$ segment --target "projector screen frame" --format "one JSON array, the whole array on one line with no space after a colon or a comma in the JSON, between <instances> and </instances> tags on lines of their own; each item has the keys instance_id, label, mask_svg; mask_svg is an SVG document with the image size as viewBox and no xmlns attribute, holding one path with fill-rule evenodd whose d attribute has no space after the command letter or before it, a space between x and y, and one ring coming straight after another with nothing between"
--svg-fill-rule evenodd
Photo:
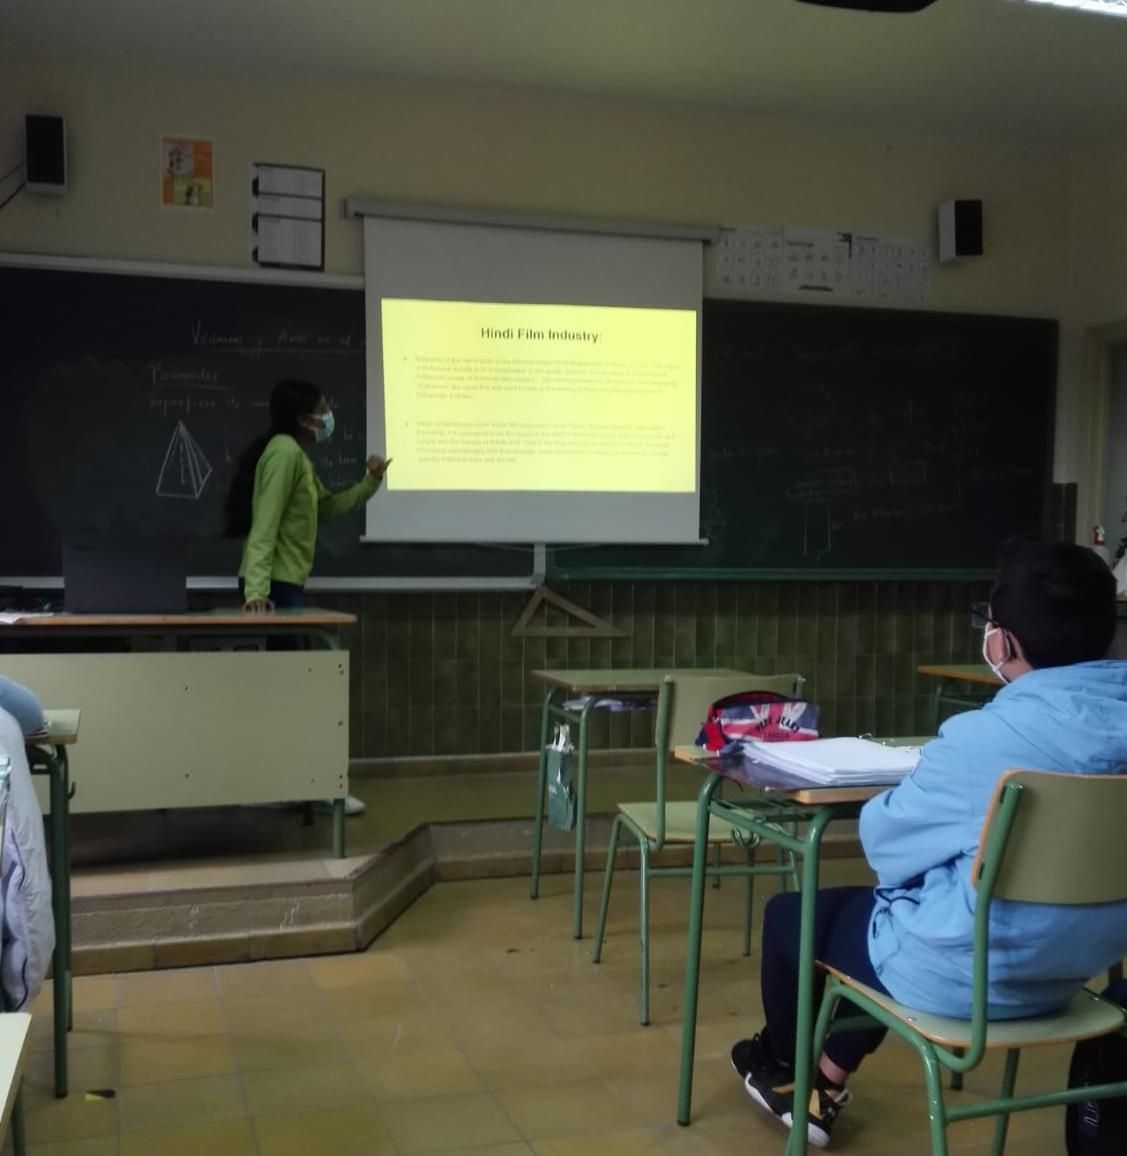
<instances>
[{"instance_id":1,"label":"projector screen frame","mask_svg":"<svg viewBox=\"0 0 1127 1156\"><path fill-rule=\"evenodd\" d=\"M686 224L547 214L532 214L482 207L465 207L436 204L395 202L346 197L343 203L343 214L348 219L376 217L424 222L475 225L621 236L654 239L697 241L707 244L717 244L722 231L719 225Z\"/></svg>"}]
</instances>

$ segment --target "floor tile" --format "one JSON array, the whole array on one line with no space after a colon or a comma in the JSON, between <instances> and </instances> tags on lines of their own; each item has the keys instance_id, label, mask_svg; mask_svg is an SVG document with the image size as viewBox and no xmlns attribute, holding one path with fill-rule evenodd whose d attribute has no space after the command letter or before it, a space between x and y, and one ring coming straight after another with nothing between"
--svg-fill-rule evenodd
<instances>
[{"instance_id":1,"label":"floor tile","mask_svg":"<svg viewBox=\"0 0 1127 1156\"><path fill-rule=\"evenodd\" d=\"M525 1137L557 1137L628 1129L646 1122L635 1109L614 1096L600 1080L589 1080L533 1088L501 1090L497 1092L498 1100Z\"/></svg>"},{"instance_id":2,"label":"floor tile","mask_svg":"<svg viewBox=\"0 0 1127 1156\"><path fill-rule=\"evenodd\" d=\"M201 1002L122 1007L117 1014L117 1035L121 1042L142 1042L165 1038L178 1040L191 1037L219 1035L227 1029L222 1007L217 1000Z\"/></svg>"},{"instance_id":3,"label":"floor tile","mask_svg":"<svg viewBox=\"0 0 1127 1156\"><path fill-rule=\"evenodd\" d=\"M394 1156L395 1151L379 1111L371 1105L355 1105L320 1111L255 1118L254 1125L260 1156L310 1156L318 1151L331 1156Z\"/></svg>"},{"instance_id":4,"label":"floor tile","mask_svg":"<svg viewBox=\"0 0 1127 1156\"><path fill-rule=\"evenodd\" d=\"M302 960L280 960L253 963L217 968L216 973L222 998L261 998L283 993L291 995L309 988L313 981L308 965Z\"/></svg>"},{"instance_id":5,"label":"floor tile","mask_svg":"<svg viewBox=\"0 0 1127 1156\"><path fill-rule=\"evenodd\" d=\"M120 1084L124 1087L129 1086L228 1074L234 1072L235 1065L230 1042L225 1036L192 1036L183 1038L167 1038L123 1043L120 1050Z\"/></svg>"},{"instance_id":6,"label":"floor tile","mask_svg":"<svg viewBox=\"0 0 1127 1156\"><path fill-rule=\"evenodd\" d=\"M320 987L326 989L359 987L389 981L407 981L410 976L408 965L398 956L386 950L345 956L327 957L310 961L308 968L314 982Z\"/></svg>"},{"instance_id":7,"label":"floor tile","mask_svg":"<svg viewBox=\"0 0 1127 1156\"><path fill-rule=\"evenodd\" d=\"M508 1041L467 1047L466 1055L487 1085L493 1089L516 1089L548 1084L567 1083L595 1078L598 1074L596 1065L583 1045L588 1041L565 1040L554 1037L532 1037L520 1035Z\"/></svg>"},{"instance_id":8,"label":"floor tile","mask_svg":"<svg viewBox=\"0 0 1127 1156\"><path fill-rule=\"evenodd\" d=\"M532 1140L531 1145L536 1156L657 1156L664 1152L657 1129L637 1129L627 1131L590 1134L581 1136L543 1140Z\"/></svg>"},{"instance_id":9,"label":"floor tile","mask_svg":"<svg viewBox=\"0 0 1127 1156\"><path fill-rule=\"evenodd\" d=\"M257 1156L254 1136L249 1122L245 1118L185 1127L176 1131L144 1132L122 1136L120 1156Z\"/></svg>"},{"instance_id":10,"label":"floor tile","mask_svg":"<svg viewBox=\"0 0 1127 1156\"><path fill-rule=\"evenodd\" d=\"M368 1097L362 1082L352 1065L337 1064L272 1071L242 1072L248 1114L255 1117L334 1108L364 1103Z\"/></svg>"},{"instance_id":11,"label":"floor tile","mask_svg":"<svg viewBox=\"0 0 1127 1156\"><path fill-rule=\"evenodd\" d=\"M369 1093L378 1101L455 1095L485 1090L484 1082L462 1053L453 1047L404 1049L388 1056L381 1055L357 1058L356 1070Z\"/></svg>"},{"instance_id":12,"label":"floor tile","mask_svg":"<svg viewBox=\"0 0 1127 1156\"><path fill-rule=\"evenodd\" d=\"M82 1096L72 1095L60 1100L51 1097L42 1099L28 1095L25 1099L25 1113L27 1137L30 1144L68 1142L116 1135L118 1128L118 1103L114 1100L86 1101Z\"/></svg>"},{"instance_id":13,"label":"floor tile","mask_svg":"<svg viewBox=\"0 0 1127 1156\"><path fill-rule=\"evenodd\" d=\"M119 1091L122 1133L177 1129L241 1118L246 1114L242 1088L237 1077L232 1074L126 1087Z\"/></svg>"},{"instance_id":14,"label":"floor tile","mask_svg":"<svg viewBox=\"0 0 1127 1156\"><path fill-rule=\"evenodd\" d=\"M133 1006L146 1006L154 1004L175 1004L213 1000L217 997L218 991L213 967L134 973L116 976L118 1006L123 1008Z\"/></svg>"},{"instance_id":15,"label":"floor tile","mask_svg":"<svg viewBox=\"0 0 1127 1156\"><path fill-rule=\"evenodd\" d=\"M479 1147L520 1140L520 1134L494 1097L487 1094L472 1094L463 1096L387 1102L381 1106L381 1111L397 1150L404 1156L410 1156L451 1151L459 1147Z\"/></svg>"},{"instance_id":16,"label":"floor tile","mask_svg":"<svg viewBox=\"0 0 1127 1156\"><path fill-rule=\"evenodd\" d=\"M119 1156L119 1146L117 1136L83 1140L65 1141L41 1144L28 1143L28 1156Z\"/></svg>"}]
</instances>

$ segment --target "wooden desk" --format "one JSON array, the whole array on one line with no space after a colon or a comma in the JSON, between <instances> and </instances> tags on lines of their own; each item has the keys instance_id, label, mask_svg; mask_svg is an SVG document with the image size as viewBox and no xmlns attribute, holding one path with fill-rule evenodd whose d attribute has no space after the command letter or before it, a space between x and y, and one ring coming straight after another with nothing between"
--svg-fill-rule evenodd
<instances>
[{"instance_id":1,"label":"wooden desk","mask_svg":"<svg viewBox=\"0 0 1127 1156\"><path fill-rule=\"evenodd\" d=\"M791 776L744 756L719 757L701 749L681 747L674 752L679 761L691 763L709 772L698 796L681 1038L682 1042L677 1120L682 1126L690 1123L693 1074L709 823L714 815L725 825L755 835L802 858L801 905L794 1099L796 1113L809 1102L814 1020L813 994L816 962L814 956L814 904L819 881L821 841L826 828L836 818L855 817L864 803L889 788L882 786L816 787L795 785ZM804 1115L791 1129L786 1152L795 1155L807 1152L807 1132ZM719 784L726 779L739 783L746 793L739 799L714 797ZM892 745L914 745L918 739L888 739ZM795 822L806 824L803 836L791 833Z\"/></svg>"},{"instance_id":2,"label":"wooden desk","mask_svg":"<svg viewBox=\"0 0 1127 1156\"><path fill-rule=\"evenodd\" d=\"M0 1094L3 1098L3 1109L0 1115L0 1143L11 1127L15 1156L24 1156L25 1145L21 1098L20 1093L23 1072L28 1051L28 1040L31 1018L27 1012L0 1013Z\"/></svg>"},{"instance_id":3,"label":"wooden desk","mask_svg":"<svg viewBox=\"0 0 1127 1156\"><path fill-rule=\"evenodd\" d=\"M1004 684L983 662L968 664L954 664L922 665L917 668L918 675L936 678L938 682L934 694L934 728L937 734L941 719L942 707L947 706L959 710L976 709L991 698L994 692ZM952 694L952 689L960 685L978 688L978 695L972 696Z\"/></svg>"},{"instance_id":4,"label":"wooden desk","mask_svg":"<svg viewBox=\"0 0 1127 1156\"><path fill-rule=\"evenodd\" d=\"M530 897L536 899L538 895L547 779L547 750L553 721L574 726L576 807L574 888L573 893L573 938L582 938L588 736L588 717L600 698L620 696L637 697L653 708L664 677L671 675L677 678L739 676L745 672L726 669L563 669L531 671L530 678L545 687L539 746L538 781L533 836ZM591 696L578 710L567 710L563 704L570 695Z\"/></svg>"},{"instance_id":5,"label":"wooden desk","mask_svg":"<svg viewBox=\"0 0 1127 1156\"><path fill-rule=\"evenodd\" d=\"M72 1025L73 1008L71 976L71 894L69 828L69 801L75 791L70 781L68 748L77 743L80 723L80 710L45 710L46 727L42 734L27 736L26 746L29 768L33 775L42 774L48 776L50 803L49 825L53 923L55 932L55 946L52 959L53 993L53 1032L55 1093L60 1099L68 1094L68 1058L66 1034Z\"/></svg>"},{"instance_id":6,"label":"wooden desk","mask_svg":"<svg viewBox=\"0 0 1127 1156\"><path fill-rule=\"evenodd\" d=\"M97 786L76 799L76 811L114 811L333 800L333 850L344 856L344 803L347 796L349 657L339 642L340 628L357 622L354 615L316 609L254 614L228 610L177 615L58 615L26 617L0 627L0 651L18 642L21 653L4 655L4 672L31 688L42 701L80 703L83 709L82 771ZM285 651L249 649L249 640L279 635L303 635L314 645L312 649ZM66 653L22 653L25 640L87 640ZM88 639L114 640L104 650Z\"/></svg>"},{"instance_id":7,"label":"wooden desk","mask_svg":"<svg viewBox=\"0 0 1127 1156\"><path fill-rule=\"evenodd\" d=\"M356 624L356 615L314 608L277 610L267 614L249 614L239 610L221 609L180 614L77 614L63 613L22 617L9 624L0 624L0 641L5 631L14 631L18 637L43 636L101 637L112 636L136 637L158 635L185 637L302 634L323 642L330 649L339 649L339 630L344 626Z\"/></svg>"}]
</instances>

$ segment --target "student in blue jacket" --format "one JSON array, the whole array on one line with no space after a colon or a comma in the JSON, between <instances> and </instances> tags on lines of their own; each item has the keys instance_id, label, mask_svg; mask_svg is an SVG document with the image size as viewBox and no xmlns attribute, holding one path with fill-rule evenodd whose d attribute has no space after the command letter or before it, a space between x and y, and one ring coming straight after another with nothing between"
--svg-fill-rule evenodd
<instances>
[{"instance_id":1,"label":"student in blue jacket","mask_svg":"<svg viewBox=\"0 0 1127 1156\"><path fill-rule=\"evenodd\" d=\"M1127 662L1105 659L1116 627L1116 587L1111 571L1093 552L1078 546L1018 539L1004 545L989 605L981 609L984 660L1005 684L989 705L947 719L910 777L866 804L860 818L860 838L878 886L824 889L817 894L815 933L817 957L911 1007L952 1018L970 1018L975 894L969 874L996 782L1007 769L1018 768L1085 774L1127 773ZM988 1002L991 1019L1030 1017L1061 1007L1095 975L1127 954L1127 903L1074 907L995 901L991 917ZM781 893L768 903L764 916L761 987L767 1027L733 1047L732 1062L752 1099L790 1127L792 1120L793 1053L796 1023L799 896ZM809 1107L808 1140L823 1148L836 1116L850 1099L845 1080L883 1040L883 1028L830 1036L826 1041Z\"/></svg>"}]
</instances>

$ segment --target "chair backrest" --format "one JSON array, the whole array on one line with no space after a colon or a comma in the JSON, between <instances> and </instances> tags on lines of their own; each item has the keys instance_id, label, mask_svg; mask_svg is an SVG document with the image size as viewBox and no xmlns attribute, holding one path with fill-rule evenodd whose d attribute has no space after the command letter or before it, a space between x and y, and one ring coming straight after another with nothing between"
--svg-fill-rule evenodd
<instances>
[{"instance_id":1,"label":"chair backrest","mask_svg":"<svg viewBox=\"0 0 1127 1156\"><path fill-rule=\"evenodd\" d=\"M992 872L992 898L1060 905L1085 905L1127 900L1127 834L1123 818L1127 813L1127 775L1091 775L1021 770L1008 771L996 785L971 877L980 886Z\"/></svg>"},{"instance_id":2,"label":"chair backrest","mask_svg":"<svg viewBox=\"0 0 1127 1156\"><path fill-rule=\"evenodd\" d=\"M711 705L727 696L746 691L769 691L792 697L801 697L805 679L798 674L760 675L749 673L740 675L709 676L667 676L663 687L664 705L659 695L659 707L655 716L655 743L659 749L670 750L678 746L694 744Z\"/></svg>"}]
</instances>

